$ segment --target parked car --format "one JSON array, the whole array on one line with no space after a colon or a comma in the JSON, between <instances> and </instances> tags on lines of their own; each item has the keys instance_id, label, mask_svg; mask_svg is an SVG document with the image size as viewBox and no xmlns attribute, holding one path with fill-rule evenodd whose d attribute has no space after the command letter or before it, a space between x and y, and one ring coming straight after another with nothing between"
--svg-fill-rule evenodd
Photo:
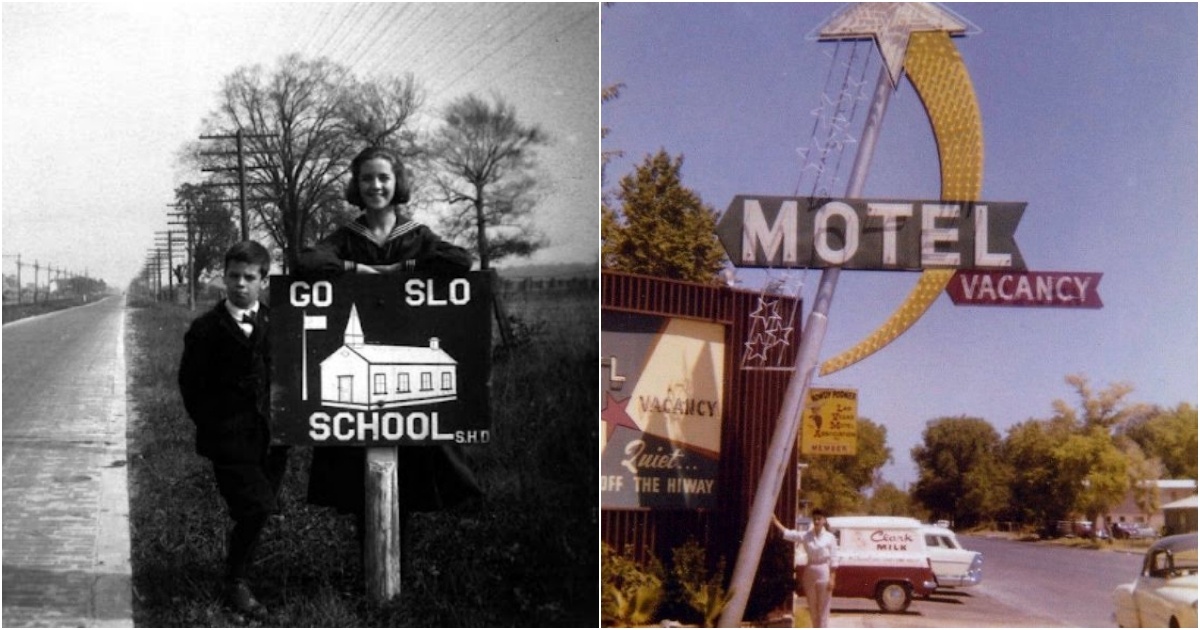
<instances>
[{"instance_id":1,"label":"parked car","mask_svg":"<svg viewBox=\"0 0 1200 630\"><path fill-rule=\"evenodd\" d=\"M1155 538L1158 537L1158 530L1143 523L1122 522L1112 524L1112 533L1114 538L1121 539Z\"/></svg>"},{"instance_id":2,"label":"parked car","mask_svg":"<svg viewBox=\"0 0 1200 630\"><path fill-rule=\"evenodd\" d=\"M1155 542L1146 552L1141 573L1135 581L1119 586L1114 592L1115 621L1119 627L1197 627L1197 533L1193 533L1164 537Z\"/></svg>"},{"instance_id":3,"label":"parked car","mask_svg":"<svg viewBox=\"0 0 1200 630\"><path fill-rule=\"evenodd\" d=\"M939 587L966 587L978 585L982 578L983 559L981 553L963 549L953 531L943 526L927 525L921 527L925 538L926 548Z\"/></svg>"},{"instance_id":4,"label":"parked car","mask_svg":"<svg viewBox=\"0 0 1200 630\"><path fill-rule=\"evenodd\" d=\"M874 516L828 517L829 528L839 539L839 565L834 596L873 598L881 610L895 614L907 610L913 596L926 597L938 586L927 551L921 523L915 518Z\"/></svg>"},{"instance_id":5,"label":"parked car","mask_svg":"<svg viewBox=\"0 0 1200 630\"><path fill-rule=\"evenodd\" d=\"M1071 537L1090 538L1094 536L1094 530L1092 521L1082 520L1071 521L1069 520L1059 520L1056 525L1056 533L1058 536Z\"/></svg>"}]
</instances>

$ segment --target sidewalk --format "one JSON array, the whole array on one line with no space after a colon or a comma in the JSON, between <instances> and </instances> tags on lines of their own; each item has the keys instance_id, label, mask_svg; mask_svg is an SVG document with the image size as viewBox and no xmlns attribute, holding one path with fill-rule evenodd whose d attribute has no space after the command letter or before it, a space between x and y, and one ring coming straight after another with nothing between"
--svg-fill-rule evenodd
<instances>
[{"instance_id":1,"label":"sidewalk","mask_svg":"<svg viewBox=\"0 0 1200 630\"><path fill-rule=\"evenodd\" d=\"M3 606L1 623L6 627L133 627L126 447L125 334L123 302L80 308L89 312L59 317L61 323L35 318L4 325L5 371L5 408L3 448ZM76 353L63 361L72 369L64 370L35 352L67 354L74 348ZM89 330L56 347L63 330L71 326ZM98 323L82 324L81 318L89 318Z\"/></svg>"}]
</instances>

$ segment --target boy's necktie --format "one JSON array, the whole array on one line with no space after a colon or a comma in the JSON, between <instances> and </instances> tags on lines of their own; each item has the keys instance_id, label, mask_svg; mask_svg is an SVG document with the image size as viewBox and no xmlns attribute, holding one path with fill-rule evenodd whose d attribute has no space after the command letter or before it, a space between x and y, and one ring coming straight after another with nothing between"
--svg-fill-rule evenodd
<instances>
[{"instance_id":1,"label":"boy's necktie","mask_svg":"<svg viewBox=\"0 0 1200 630\"><path fill-rule=\"evenodd\" d=\"M254 328L257 324L257 315L249 312L244 312L242 318L239 323L243 326L243 332L248 336L253 335ZM250 327L248 330L244 327L248 325Z\"/></svg>"}]
</instances>

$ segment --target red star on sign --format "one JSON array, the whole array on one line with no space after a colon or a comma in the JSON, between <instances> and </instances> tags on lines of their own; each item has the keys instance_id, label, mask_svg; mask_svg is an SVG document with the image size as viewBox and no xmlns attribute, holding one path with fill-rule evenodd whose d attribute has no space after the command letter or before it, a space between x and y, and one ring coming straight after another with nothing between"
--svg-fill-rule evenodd
<instances>
[{"instance_id":1,"label":"red star on sign","mask_svg":"<svg viewBox=\"0 0 1200 630\"><path fill-rule=\"evenodd\" d=\"M642 430L626 412L626 406L630 398L618 399L609 392L605 392L606 402L601 414L601 421L607 423L606 438L610 438L618 427L625 427L630 428L636 431Z\"/></svg>"}]
</instances>

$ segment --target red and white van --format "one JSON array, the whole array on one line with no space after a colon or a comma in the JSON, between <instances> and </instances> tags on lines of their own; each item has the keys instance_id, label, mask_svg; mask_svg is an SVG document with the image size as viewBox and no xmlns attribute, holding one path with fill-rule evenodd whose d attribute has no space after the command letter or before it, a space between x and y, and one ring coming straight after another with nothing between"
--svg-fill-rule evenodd
<instances>
[{"instance_id":1,"label":"red and white van","mask_svg":"<svg viewBox=\"0 0 1200 630\"><path fill-rule=\"evenodd\" d=\"M932 593L938 586L927 551L921 522L916 519L903 517L867 516L841 516L827 518L828 527L839 539L839 561L834 597L874 598L881 610L896 613L906 610L914 596L925 597ZM803 546L798 545L797 564L804 564Z\"/></svg>"}]
</instances>

